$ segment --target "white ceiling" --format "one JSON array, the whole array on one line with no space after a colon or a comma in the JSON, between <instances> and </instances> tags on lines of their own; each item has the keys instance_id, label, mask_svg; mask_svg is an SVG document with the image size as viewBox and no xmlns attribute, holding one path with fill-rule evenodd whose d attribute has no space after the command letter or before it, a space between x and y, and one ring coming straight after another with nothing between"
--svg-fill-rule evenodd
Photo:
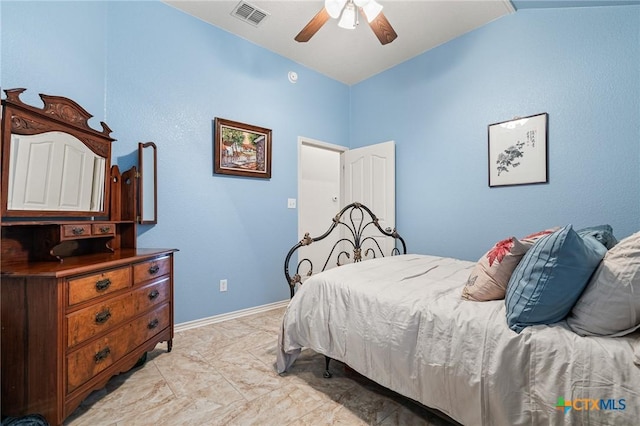
<instances>
[{"instance_id":1,"label":"white ceiling","mask_svg":"<svg viewBox=\"0 0 640 426\"><path fill-rule=\"evenodd\" d=\"M382 46L363 17L355 30L346 30L338 27L336 20L330 19L307 43L297 43L294 38L316 13L324 7L324 0L289 1L275 0L245 1L269 14L257 27L231 15L240 0L229 1L223 0L165 0L165 3L207 22L350 86L509 13L515 12L510 0L377 0L384 6L383 13L399 36L392 43Z\"/></svg>"},{"instance_id":2,"label":"white ceiling","mask_svg":"<svg viewBox=\"0 0 640 426\"><path fill-rule=\"evenodd\" d=\"M620 6L640 4L639 0L376 0L385 7L382 11L399 36L392 43L382 46L363 18L356 30L346 30L338 27L336 21L331 19L306 43L298 43L293 39L310 20L324 5L324 0L243 0L269 14L257 27L235 17L231 14L241 0L162 0L166 3L191 15L341 82L352 85L372 76L505 15L514 13L516 9Z\"/></svg>"}]
</instances>

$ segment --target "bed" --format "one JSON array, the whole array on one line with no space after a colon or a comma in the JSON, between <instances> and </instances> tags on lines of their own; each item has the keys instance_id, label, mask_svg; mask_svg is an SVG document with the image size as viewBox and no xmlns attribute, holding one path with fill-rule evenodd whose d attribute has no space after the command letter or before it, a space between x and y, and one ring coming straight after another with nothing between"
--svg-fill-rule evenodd
<instances>
[{"instance_id":1,"label":"bed","mask_svg":"<svg viewBox=\"0 0 640 426\"><path fill-rule=\"evenodd\" d=\"M640 233L616 243L603 241L601 227L577 231L568 225L535 234L529 240L512 238L511 252L502 255L500 265L507 264L516 240L527 248L513 267L502 298L478 301L468 291L471 279L485 260L510 245L501 240L477 262L397 251L391 256L378 256L312 274L301 284L286 273L293 296L284 315L277 356L277 371L284 375L305 347L339 361L379 384L466 425L566 424L623 425L637 424L640 413L640 308ZM525 267L545 256L544 245L565 246L565 252L554 252L554 260L569 256L574 263L580 252L573 243L586 245L585 256L592 252L589 266L577 274L575 264L551 268L547 262L541 271L553 275L545 281L556 290L562 286L553 280L571 281L565 273L582 275L582 288L565 292L557 304L570 305L562 320L537 321L530 316L513 319L514 306L520 303L541 302L545 295L529 294L519 287ZM286 258L289 263L293 256L291 251Z\"/></svg>"}]
</instances>

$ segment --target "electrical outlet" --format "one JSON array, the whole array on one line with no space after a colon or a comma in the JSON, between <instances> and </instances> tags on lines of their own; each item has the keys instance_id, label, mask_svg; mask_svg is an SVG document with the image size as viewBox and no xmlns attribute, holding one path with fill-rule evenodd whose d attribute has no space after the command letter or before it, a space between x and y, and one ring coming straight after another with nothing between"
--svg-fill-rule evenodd
<instances>
[{"instance_id":1,"label":"electrical outlet","mask_svg":"<svg viewBox=\"0 0 640 426\"><path fill-rule=\"evenodd\" d=\"M224 279L220 280L220 292L226 292L227 290L227 279Z\"/></svg>"},{"instance_id":2,"label":"electrical outlet","mask_svg":"<svg viewBox=\"0 0 640 426\"><path fill-rule=\"evenodd\" d=\"M296 199L294 198L289 198L287 203L287 207L290 209L295 209L296 207Z\"/></svg>"}]
</instances>

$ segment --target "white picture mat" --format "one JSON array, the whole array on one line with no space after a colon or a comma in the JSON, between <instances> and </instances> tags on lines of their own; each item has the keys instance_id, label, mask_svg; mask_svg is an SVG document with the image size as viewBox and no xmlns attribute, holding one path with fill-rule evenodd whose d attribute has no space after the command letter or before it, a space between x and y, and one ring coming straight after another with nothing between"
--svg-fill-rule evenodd
<instances>
[{"instance_id":1,"label":"white picture mat","mask_svg":"<svg viewBox=\"0 0 640 426\"><path fill-rule=\"evenodd\" d=\"M489 125L489 186L499 186L538 183L547 182L547 113L532 116Z\"/></svg>"}]
</instances>

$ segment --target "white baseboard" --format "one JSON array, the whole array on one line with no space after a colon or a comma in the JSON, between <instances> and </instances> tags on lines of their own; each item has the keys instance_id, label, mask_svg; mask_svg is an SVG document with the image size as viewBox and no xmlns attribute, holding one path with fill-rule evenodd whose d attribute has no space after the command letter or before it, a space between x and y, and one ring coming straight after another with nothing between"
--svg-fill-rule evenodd
<instances>
[{"instance_id":1,"label":"white baseboard","mask_svg":"<svg viewBox=\"0 0 640 426\"><path fill-rule=\"evenodd\" d=\"M179 332L216 323L239 318L280 308L287 306L290 300L288 298L287 300L245 309L201 319L177 324L174 327L174 332Z\"/></svg>"}]
</instances>

